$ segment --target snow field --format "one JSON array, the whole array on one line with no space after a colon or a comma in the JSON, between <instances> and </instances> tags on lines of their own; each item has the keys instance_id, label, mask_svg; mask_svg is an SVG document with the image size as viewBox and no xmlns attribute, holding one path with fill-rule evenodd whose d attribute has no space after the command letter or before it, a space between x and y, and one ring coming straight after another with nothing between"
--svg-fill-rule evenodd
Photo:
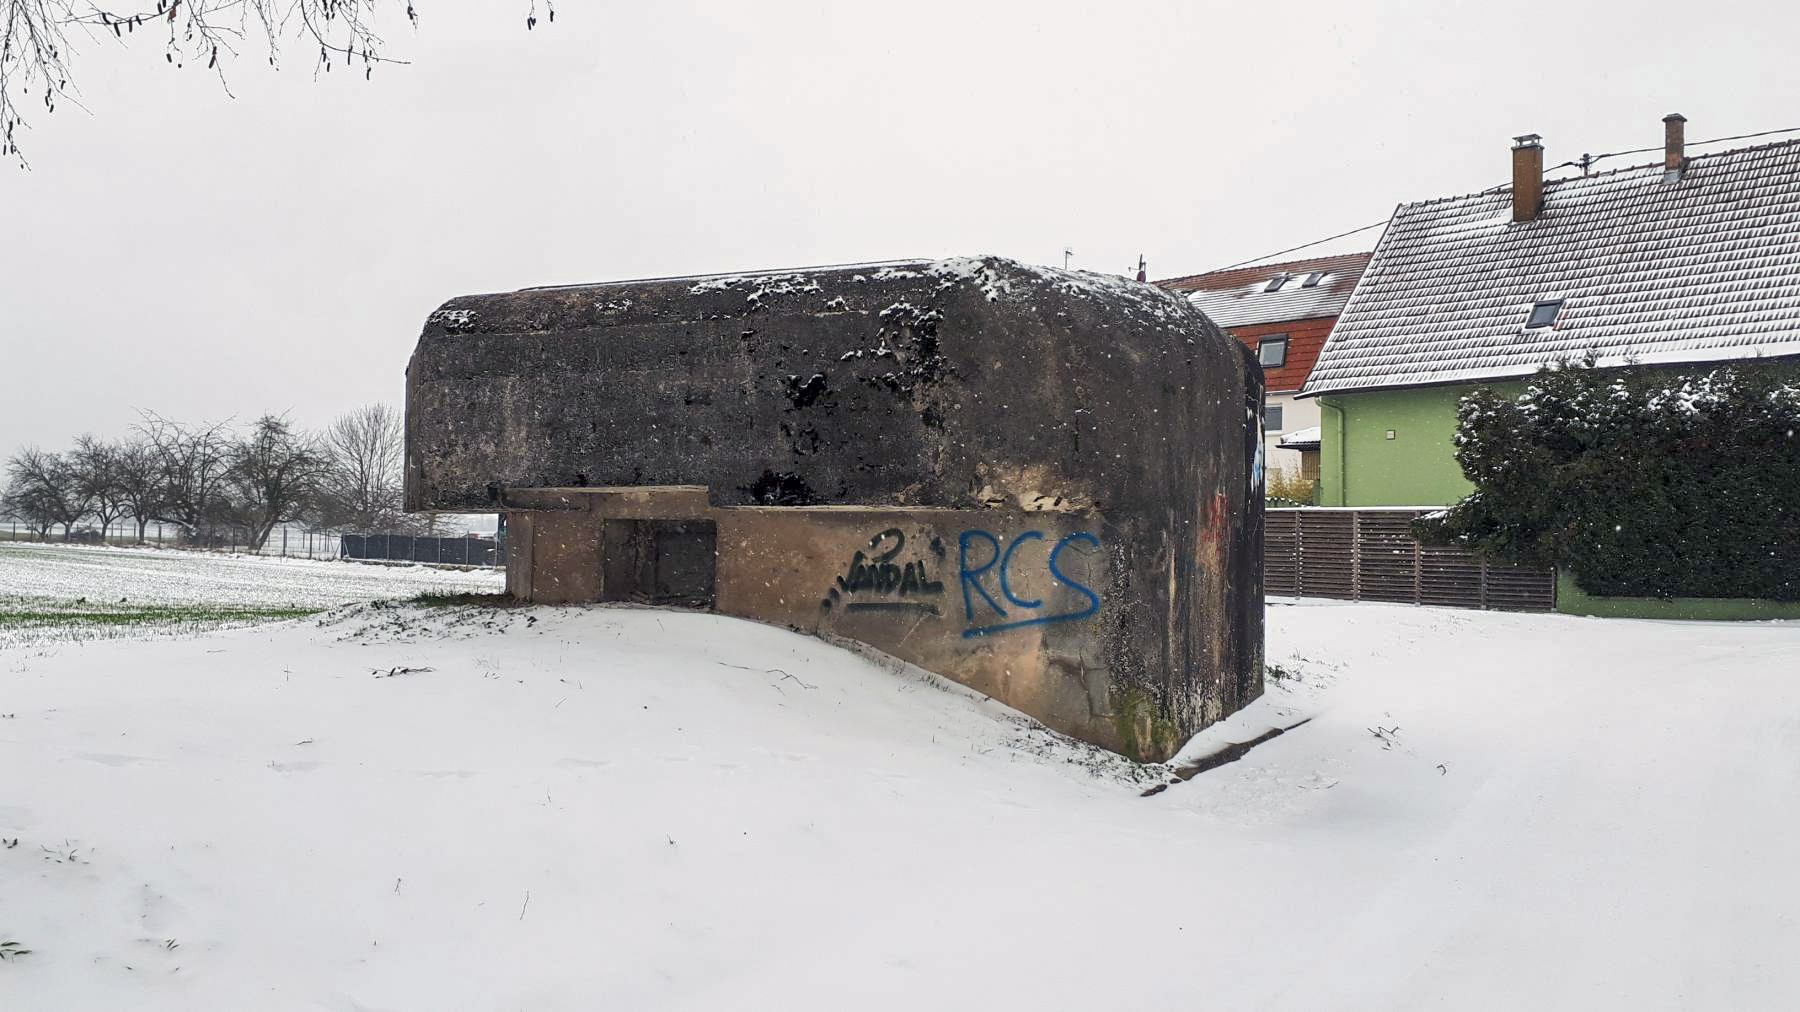
<instances>
[{"instance_id":1,"label":"snow field","mask_svg":"<svg viewBox=\"0 0 1800 1012\"><path fill-rule=\"evenodd\" d=\"M495 570L454 571L418 566L387 566L167 550L0 543L0 645L191 631L210 625L283 617L376 598L404 598L426 593L461 594L495 593L503 589L504 576Z\"/></svg>"},{"instance_id":2,"label":"snow field","mask_svg":"<svg viewBox=\"0 0 1800 1012\"><path fill-rule=\"evenodd\" d=\"M1162 775L1066 743L967 691L780 630L716 616L635 609L353 608L313 619L171 640L66 644L51 651L0 650L0 841L0 935L35 951L0 964L0 993L27 1009L840 1009L1154 1007L1293 1009L1783 1009L1800 987L1800 881L1789 860L1800 771L1800 626L1625 622L1358 605L1271 606L1269 658L1294 677L1190 748L1190 755L1310 716L1313 721L1187 783L1141 798Z\"/></svg>"}]
</instances>

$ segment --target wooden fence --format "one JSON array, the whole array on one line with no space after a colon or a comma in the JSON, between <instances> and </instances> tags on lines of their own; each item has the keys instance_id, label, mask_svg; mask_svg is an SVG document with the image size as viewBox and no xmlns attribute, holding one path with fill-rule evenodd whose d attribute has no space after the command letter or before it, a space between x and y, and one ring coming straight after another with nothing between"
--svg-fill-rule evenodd
<instances>
[{"instance_id":1,"label":"wooden fence","mask_svg":"<svg viewBox=\"0 0 1800 1012\"><path fill-rule=\"evenodd\" d=\"M1331 598L1470 608L1527 611L1551 611L1556 603L1554 570L1490 563L1464 549L1420 545L1410 532L1410 521L1428 511L1420 509L1350 509L1304 508L1265 511L1265 592L1270 595Z\"/></svg>"}]
</instances>

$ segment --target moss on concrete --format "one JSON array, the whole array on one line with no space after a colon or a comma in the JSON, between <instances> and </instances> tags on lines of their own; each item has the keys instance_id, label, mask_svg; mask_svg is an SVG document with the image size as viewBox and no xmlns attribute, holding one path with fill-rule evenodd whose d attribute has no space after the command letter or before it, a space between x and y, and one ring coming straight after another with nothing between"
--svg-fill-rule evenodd
<instances>
[{"instance_id":1,"label":"moss on concrete","mask_svg":"<svg viewBox=\"0 0 1800 1012\"><path fill-rule=\"evenodd\" d=\"M1137 762L1163 762L1173 756L1183 743L1179 727L1146 692L1137 688L1129 688L1114 694L1113 720L1118 751Z\"/></svg>"}]
</instances>

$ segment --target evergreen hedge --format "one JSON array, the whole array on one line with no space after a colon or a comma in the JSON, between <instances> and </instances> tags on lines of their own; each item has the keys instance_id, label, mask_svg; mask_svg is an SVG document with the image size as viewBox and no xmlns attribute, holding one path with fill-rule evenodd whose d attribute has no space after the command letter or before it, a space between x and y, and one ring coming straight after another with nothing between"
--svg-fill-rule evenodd
<instances>
[{"instance_id":1,"label":"evergreen hedge","mask_svg":"<svg viewBox=\"0 0 1800 1012\"><path fill-rule=\"evenodd\" d=\"M1788 363L1742 363L1687 374L1641 367L1599 370L1589 364L1556 367L1536 375L1517 399L1482 388L1460 403L1455 456L1477 490L1451 508L1415 523L1416 534L1429 543L1463 545L1502 561L1561 566L1589 594L1635 597L1729 597L1800 601L1800 368Z\"/></svg>"}]
</instances>

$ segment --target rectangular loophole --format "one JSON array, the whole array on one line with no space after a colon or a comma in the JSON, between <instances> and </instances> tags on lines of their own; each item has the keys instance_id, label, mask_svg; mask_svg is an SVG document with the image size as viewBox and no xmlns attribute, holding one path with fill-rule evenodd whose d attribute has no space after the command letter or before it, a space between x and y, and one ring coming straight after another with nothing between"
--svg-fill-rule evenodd
<instances>
[{"instance_id":1,"label":"rectangular loophole","mask_svg":"<svg viewBox=\"0 0 1800 1012\"><path fill-rule=\"evenodd\" d=\"M709 520L610 520L605 521L602 566L602 600L711 610L715 605L717 525Z\"/></svg>"}]
</instances>

